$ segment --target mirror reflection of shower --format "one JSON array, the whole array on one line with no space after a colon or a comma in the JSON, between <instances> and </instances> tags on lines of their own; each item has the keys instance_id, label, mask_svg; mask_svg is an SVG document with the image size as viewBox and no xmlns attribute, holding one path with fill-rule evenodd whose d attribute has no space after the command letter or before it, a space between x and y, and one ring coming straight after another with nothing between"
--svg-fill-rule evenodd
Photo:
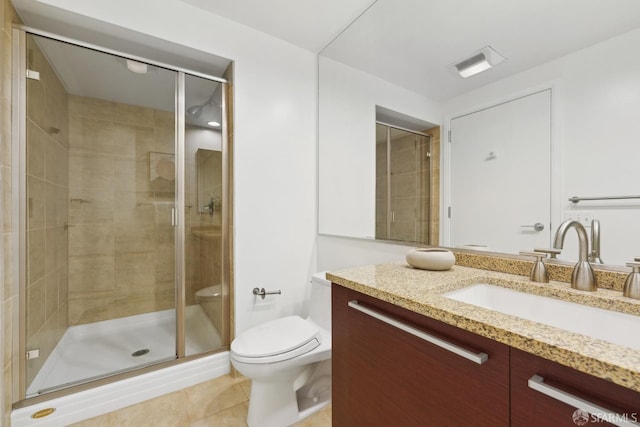
<instances>
[{"instance_id":1,"label":"mirror reflection of shower","mask_svg":"<svg viewBox=\"0 0 640 427\"><path fill-rule=\"evenodd\" d=\"M222 85L218 85L213 91L207 99L201 102L193 104L187 108L186 122L190 125L215 128L220 128L222 121ZM202 94L194 94L196 97L191 101L196 102Z\"/></svg>"},{"instance_id":2,"label":"mirror reflection of shower","mask_svg":"<svg viewBox=\"0 0 640 427\"><path fill-rule=\"evenodd\" d=\"M433 125L421 132L407 129L381 122L376 122L376 175L375 238L432 245L438 245L439 218L438 220L439 167L433 167L439 163L439 127Z\"/></svg>"}]
</instances>

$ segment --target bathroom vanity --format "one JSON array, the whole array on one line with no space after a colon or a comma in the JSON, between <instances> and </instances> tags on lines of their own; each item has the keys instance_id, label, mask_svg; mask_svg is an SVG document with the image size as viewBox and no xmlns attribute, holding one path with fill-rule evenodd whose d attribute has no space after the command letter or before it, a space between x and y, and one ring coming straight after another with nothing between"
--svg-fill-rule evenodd
<instances>
[{"instance_id":1,"label":"bathroom vanity","mask_svg":"<svg viewBox=\"0 0 640 427\"><path fill-rule=\"evenodd\" d=\"M640 314L640 303L620 299L619 292L603 290L588 294L570 289L567 283L534 284L519 276L455 266L450 272L430 272L411 269L403 263L358 268L327 274L332 283L333 339L333 426L376 425L423 426L427 425L522 426L575 426L574 417L594 415L577 413L574 406L563 402L578 398L602 408L592 410L618 425L622 422L640 422L640 351L446 298L445 293L480 282L582 302L592 299L595 306L623 308L633 314Z\"/></svg>"}]
</instances>

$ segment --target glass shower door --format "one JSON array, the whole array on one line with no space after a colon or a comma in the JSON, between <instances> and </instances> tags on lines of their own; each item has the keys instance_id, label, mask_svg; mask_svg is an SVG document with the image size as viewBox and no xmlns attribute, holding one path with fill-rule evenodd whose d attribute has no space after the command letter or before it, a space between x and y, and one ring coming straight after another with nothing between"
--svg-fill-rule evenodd
<instances>
[{"instance_id":1,"label":"glass shower door","mask_svg":"<svg viewBox=\"0 0 640 427\"><path fill-rule=\"evenodd\" d=\"M430 244L431 210L431 138L427 135L409 131L378 123L376 127L376 239L382 239Z\"/></svg>"},{"instance_id":2,"label":"glass shower door","mask_svg":"<svg viewBox=\"0 0 640 427\"><path fill-rule=\"evenodd\" d=\"M26 145L25 162L24 239L26 247L25 301L26 395L30 397L76 384L176 358L176 249L174 214L176 195L176 72L86 48L38 36L27 35L25 61L26 68L39 73L39 78L28 78L26 92Z\"/></svg>"},{"instance_id":3,"label":"glass shower door","mask_svg":"<svg viewBox=\"0 0 640 427\"><path fill-rule=\"evenodd\" d=\"M224 84L190 75L185 75L185 288L185 355L191 355L214 350L228 343L228 295L223 276L223 248L226 213L225 171L222 166L226 163L223 136Z\"/></svg>"}]
</instances>

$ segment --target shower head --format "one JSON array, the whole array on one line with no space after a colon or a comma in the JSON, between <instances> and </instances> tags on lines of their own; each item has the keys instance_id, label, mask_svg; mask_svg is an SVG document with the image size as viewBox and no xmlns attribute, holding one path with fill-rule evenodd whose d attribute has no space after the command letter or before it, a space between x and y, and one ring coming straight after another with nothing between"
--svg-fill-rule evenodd
<instances>
[{"instance_id":1,"label":"shower head","mask_svg":"<svg viewBox=\"0 0 640 427\"><path fill-rule=\"evenodd\" d=\"M217 101L221 96L220 85L217 85L206 101L200 104L189 106L186 110L186 118L188 123L192 125L204 127L219 127L222 120L222 111L221 106Z\"/></svg>"},{"instance_id":2,"label":"shower head","mask_svg":"<svg viewBox=\"0 0 640 427\"><path fill-rule=\"evenodd\" d=\"M204 108L204 106L208 104L209 102L208 100L206 104L192 106L187 109L187 113L190 115L195 116L199 116Z\"/></svg>"},{"instance_id":3,"label":"shower head","mask_svg":"<svg viewBox=\"0 0 640 427\"><path fill-rule=\"evenodd\" d=\"M215 91L214 91L207 100L203 103L199 105L195 105L188 108L187 111L188 114L195 117L199 117L203 110L209 105L213 105L213 101L215 93Z\"/></svg>"}]
</instances>

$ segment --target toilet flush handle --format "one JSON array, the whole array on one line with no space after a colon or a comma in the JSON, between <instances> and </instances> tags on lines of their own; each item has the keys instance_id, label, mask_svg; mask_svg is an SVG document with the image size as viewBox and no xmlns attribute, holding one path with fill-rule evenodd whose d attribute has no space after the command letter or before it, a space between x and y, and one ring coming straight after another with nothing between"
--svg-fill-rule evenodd
<instances>
[{"instance_id":1,"label":"toilet flush handle","mask_svg":"<svg viewBox=\"0 0 640 427\"><path fill-rule=\"evenodd\" d=\"M279 295L282 293L281 290L271 291L265 291L265 288L261 288L261 289L257 287L253 289L253 295L259 296L263 299L265 299L266 295L275 295L275 294Z\"/></svg>"}]
</instances>

